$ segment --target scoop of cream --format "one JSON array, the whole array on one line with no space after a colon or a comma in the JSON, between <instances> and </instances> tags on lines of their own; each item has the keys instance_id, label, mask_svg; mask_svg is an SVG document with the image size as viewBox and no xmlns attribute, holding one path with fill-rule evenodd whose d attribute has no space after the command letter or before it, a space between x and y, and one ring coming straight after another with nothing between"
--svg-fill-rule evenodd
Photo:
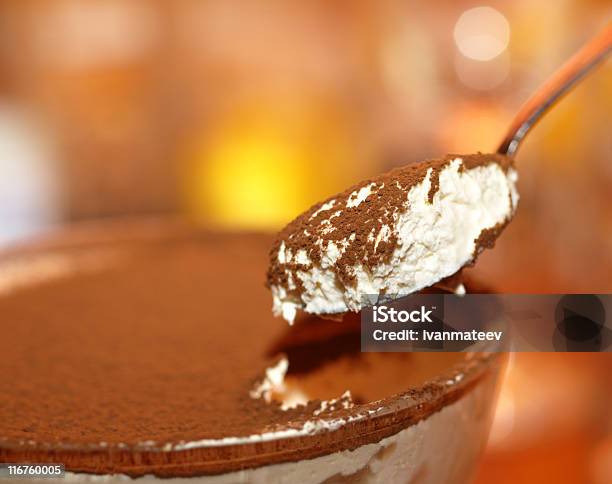
<instances>
[{"instance_id":1,"label":"scoop of cream","mask_svg":"<svg viewBox=\"0 0 612 484\"><path fill-rule=\"evenodd\" d=\"M298 309L315 314L331 314L360 310L368 297L384 294L405 295L422 290L455 273L465 266L472 263L484 248L491 247L499 234L514 214L519 197L516 188L517 174L511 159L497 154L456 155L406 166L364 182L313 207L293 221L279 234L271 251L268 284L273 296L273 311L291 323Z\"/></svg>"}]
</instances>

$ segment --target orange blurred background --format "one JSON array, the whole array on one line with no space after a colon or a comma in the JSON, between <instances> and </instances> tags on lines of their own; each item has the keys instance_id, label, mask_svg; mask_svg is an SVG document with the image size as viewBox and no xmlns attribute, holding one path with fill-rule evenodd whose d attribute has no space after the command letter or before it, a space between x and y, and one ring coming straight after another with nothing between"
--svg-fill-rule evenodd
<instances>
[{"instance_id":1,"label":"orange blurred background","mask_svg":"<svg viewBox=\"0 0 612 484\"><path fill-rule=\"evenodd\" d=\"M353 1L331 2L152 0L3 0L0 4L0 243L8 243L63 223L97 218L151 214L177 214L210 226L275 230L313 203L361 179L395 166L443 154L494 150L515 112L528 95L588 38L610 21L612 10L605 0L475 1ZM519 211L494 251L485 252L473 273L502 292L612 292L612 75L609 61L558 105L529 136L518 156L521 200ZM604 355L532 355L515 355L501 396L498 415L478 482L612 482L612 359Z\"/></svg>"}]
</instances>

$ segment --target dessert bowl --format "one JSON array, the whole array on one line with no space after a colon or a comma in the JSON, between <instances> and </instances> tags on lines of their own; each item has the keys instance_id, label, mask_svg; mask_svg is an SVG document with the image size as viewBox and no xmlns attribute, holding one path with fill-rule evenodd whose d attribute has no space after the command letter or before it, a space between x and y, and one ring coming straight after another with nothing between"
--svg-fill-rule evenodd
<instances>
[{"instance_id":1,"label":"dessert bowl","mask_svg":"<svg viewBox=\"0 0 612 484\"><path fill-rule=\"evenodd\" d=\"M4 382L0 418L0 463L63 463L70 482L192 482L215 483L254 482L466 482L472 474L486 442L504 356L495 348L483 353L383 355L373 361L353 349L338 350L340 344L319 345L319 341L360 341L354 325L329 321L290 328L271 316L269 295L263 284L271 235L203 231L178 222L151 220L94 224L69 229L41 240L3 251L0 257L0 308L4 346L0 367ZM255 395L281 357L289 361L285 382L328 381L322 394L307 390L304 401L289 406ZM363 376L367 396L350 386ZM340 388L356 392L353 397L341 394ZM312 333L318 327L326 327L327 334ZM385 374L394 386L384 388ZM330 386L330 368L337 370ZM312 355L310 368L303 356Z\"/></svg>"}]
</instances>

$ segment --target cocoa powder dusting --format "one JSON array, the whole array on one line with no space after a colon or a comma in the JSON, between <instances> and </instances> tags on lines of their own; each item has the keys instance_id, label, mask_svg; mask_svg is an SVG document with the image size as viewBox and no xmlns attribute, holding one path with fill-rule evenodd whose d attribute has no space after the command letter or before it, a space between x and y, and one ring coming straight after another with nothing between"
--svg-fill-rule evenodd
<instances>
[{"instance_id":1,"label":"cocoa powder dusting","mask_svg":"<svg viewBox=\"0 0 612 484\"><path fill-rule=\"evenodd\" d=\"M398 244L394 228L398 212L404 210L409 190L424 180L431 168L431 186L427 195L430 204L439 189L439 177L441 170L457 157L463 160L462 170L496 163L506 172L513 164L513 159L502 155L477 153L469 155L450 154L441 159L429 160L400 167L379 176L364 181L312 207L289 224L279 233L271 249L267 281L268 286L280 286L298 298L302 290L296 271L309 271L313 264L318 264L331 242L344 251L335 264L334 270L339 282L345 286L354 286L353 268L360 263L367 269L389 261ZM351 206L351 202L355 202L361 190L369 186L369 196L357 206ZM292 255L291 261L279 262L278 255L283 243L285 252ZM298 263L295 256L302 250L310 263ZM295 289L289 291L288 274L292 274ZM476 255L483 249L478 239ZM489 238L481 241L489 244ZM497 235L499 231L490 233Z\"/></svg>"},{"instance_id":2,"label":"cocoa powder dusting","mask_svg":"<svg viewBox=\"0 0 612 484\"><path fill-rule=\"evenodd\" d=\"M474 358L463 363L461 383L451 387L446 384L450 374L407 392L416 405L392 414L348 423L336 431L246 445L198 446L185 450L173 450L174 445L208 439L245 436L289 428L297 429L316 418L313 413L322 403L316 400L295 409L281 410L277 404L251 398L249 393L279 357L272 344L286 339L289 328L271 316L269 295L260 282L271 238L264 235L197 234L184 239L122 247L130 256L95 272L68 275L0 296L3 350L0 360L3 387L0 402L0 462L64 463L67 471L100 474L125 474L134 477L150 474L161 477L208 475L315 457L377 441L427 417L471 389L482 373ZM388 399L358 406L363 412L376 412ZM333 418L346 419L355 408L329 411Z\"/></svg>"},{"instance_id":3,"label":"cocoa powder dusting","mask_svg":"<svg viewBox=\"0 0 612 484\"><path fill-rule=\"evenodd\" d=\"M473 255L473 260L475 260L480 253L485 249L492 249L499 235L507 225L510 222L507 220L502 223L497 224L490 228L482 230L477 239Z\"/></svg>"},{"instance_id":4,"label":"cocoa powder dusting","mask_svg":"<svg viewBox=\"0 0 612 484\"><path fill-rule=\"evenodd\" d=\"M2 448L19 446L21 442L34 441L37 446L56 448L97 446L101 441L110 450L122 445L130 448L152 440L159 448L165 444L256 434L290 423L309 412L305 409L282 411L275 405L250 398L249 392L274 362L267 354L267 345L285 329L271 314L268 293L261 284L270 237L244 235L239 237L205 236L192 241L135 250L147 253L100 272L69 277L0 297L3 349L1 359L3 390L0 400L0 461Z\"/></svg>"}]
</instances>

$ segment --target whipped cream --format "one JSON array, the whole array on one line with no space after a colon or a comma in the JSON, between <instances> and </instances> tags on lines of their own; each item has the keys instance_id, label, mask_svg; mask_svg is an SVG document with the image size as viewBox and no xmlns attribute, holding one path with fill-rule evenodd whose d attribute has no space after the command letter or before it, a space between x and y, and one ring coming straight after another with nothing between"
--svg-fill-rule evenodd
<instances>
[{"instance_id":1,"label":"whipped cream","mask_svg":"<svg viewBox=\"0 0 612 484\"><path fill-rule=\"evenodd\" d=\"M377 203L376 196L386 183L392 183L391 177L356 188L343 202L335 199L320 206L309 218L318 217L319 229L312 248L302 247L297 250L291 250L292 235L285 233L272 262L277 274L282 274L270 282L274 313L282 316L291 323L299 309L316 314L330 314L361 310L364 295L392 294L406 295L428 287L453 274L474 261L480 251L487 246L514 214L519 198L516 187L517 173L512 166L504 166L493 160L473 166L467 166L461 157L453 157L436 172L430 167L420 182L405 188L404 200L399 207L383 207L386 215L391 208L396 211L368 234L366 241L355 241L355 232L347 233L341 240L330 240L323 235L337 229L345 211L361 207L368 203ZM340 274L339 261L352 244L368 242L374 253L384 244L395 244L386 260L365 261L357 259L342 268L343 273L350 275L350 280ZM311 227L302 223L303 236L310 236ZM346 225L356 221L354 217L346 219Z\"/></svg>"}]
</instances>

